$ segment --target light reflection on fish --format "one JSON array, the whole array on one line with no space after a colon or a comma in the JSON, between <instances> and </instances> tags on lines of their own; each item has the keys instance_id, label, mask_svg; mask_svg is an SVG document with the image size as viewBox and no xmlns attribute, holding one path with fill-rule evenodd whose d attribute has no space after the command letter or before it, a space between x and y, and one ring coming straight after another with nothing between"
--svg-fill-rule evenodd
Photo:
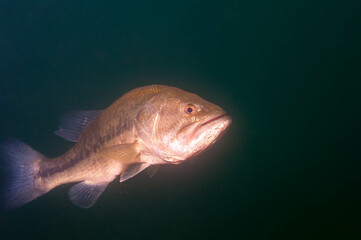
<instances>
[{"instance_id":1,"label":"light reflection on fish","mask_svg":"<svg viewBox=\"0 0 361 240\"><path fill-rule=\"evenodd\" d=\"M3 195L5 208L9 210L16 208L46 193L57 186L72 182L79 182L71 188L68 194L71 201L76 205L83 208L91 207L97 200L109 183L119 176L122 183L152 165L171 164L177 164L201 152L216 141L219 136L231 123L231 118L218 106L208 102L196 95L174 87L159 85L153 85L135 89L127 93L103 111L74 111L64 115L60 120L59 129L54 133L63 138L77 144L64 154L50 160L18 140L8 140L3 143L1 151L8 182Z\"/></svg>"}]
</instances>

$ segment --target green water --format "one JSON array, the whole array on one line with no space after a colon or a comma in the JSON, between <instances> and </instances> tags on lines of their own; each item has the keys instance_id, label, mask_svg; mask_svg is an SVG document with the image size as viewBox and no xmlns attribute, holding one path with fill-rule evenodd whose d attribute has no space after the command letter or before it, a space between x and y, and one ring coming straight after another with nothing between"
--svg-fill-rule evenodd
<instances>
[{"instance_id":1,"label":"green water","mask_svg":"<svg viewBox=\"0 0 361 240\"><path fill-rule=\"evenodd\" d=\"M153 178L141 174L121 184L115 182L110 185L94 207L86 210L75 207L67 198L68 185L59 187L40 198L12 212L0 214L0 239L361 239L360 216L361 211L360 127L361 1L117 1L102 3L91 1L0 1L0 140L10 137L20 139L48 157L54 157L67 151L72 145L54 135L59 117L66 111L73 110L103 109L123 94L136 87L157 83L175 86L195 93L225 109L233 119L231 128L218 143L195 159L180 165L163 166Z\"/></svg>"}]
</instances>

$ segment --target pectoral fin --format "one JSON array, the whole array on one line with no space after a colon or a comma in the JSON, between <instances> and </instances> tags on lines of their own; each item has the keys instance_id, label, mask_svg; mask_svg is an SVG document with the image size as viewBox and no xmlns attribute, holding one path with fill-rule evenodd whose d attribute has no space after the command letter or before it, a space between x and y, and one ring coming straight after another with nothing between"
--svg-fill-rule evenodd
<instances>
[{"instance_id":1,"label":"pectoral fin","mask_svg":"<svg viewBox=\"0 0 361 240\"><path fill-rule=\"evenodd\" d=\"M88 208L94 205L107 186L109 182L99 183L93 183L86 181L79 183L74 186L69 190L68 195L71 201L76 205L82 208Z\"/></svg>"},{"instance_id":2,"label":"pectoral fin","mask_svg":"<svg viewBox=\"0 0 361 240\"><path fill-rule=\"evenodd\" d=\"M109 159L113 159L121 162L124 163L128 162L135 158L139 153L138 145L135 141L134 143L124 144L115 145L104 149L99 152L98 154L102 157Z\"/></svg>"}]
</instances>

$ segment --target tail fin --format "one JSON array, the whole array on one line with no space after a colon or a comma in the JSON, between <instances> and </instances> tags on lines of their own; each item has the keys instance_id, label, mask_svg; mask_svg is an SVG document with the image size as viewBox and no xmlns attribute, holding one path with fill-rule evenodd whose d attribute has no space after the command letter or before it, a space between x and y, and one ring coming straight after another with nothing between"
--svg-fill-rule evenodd
<instances>
[{"instance_id":1,"label":"tail fin","mask_svg":"<svg viewBox=\"0 0 361 240\"><path fill-rule=\"evenodd\" d=\"M35 163L40 160L45 158L45 157L25 144L15 139L8 139L0 147L1 164L3 168L4 178L2 189L2 203L4 210L8 211L19 207L42 195L46 192L36 188L34 184L34 178L38 170Z\"/></svg>"}]
</instances>

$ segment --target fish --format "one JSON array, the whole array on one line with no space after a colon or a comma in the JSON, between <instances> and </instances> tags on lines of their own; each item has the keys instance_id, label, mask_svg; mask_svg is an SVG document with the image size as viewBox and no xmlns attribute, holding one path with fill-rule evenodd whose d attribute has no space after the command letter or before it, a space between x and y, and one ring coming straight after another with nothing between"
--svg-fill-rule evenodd
<instances>
[{"instance_id":1,"label":"fish","mask_svg":"<svg viewBox=\"0 0 361 240\"><path fill-rule=\"evenodd\" d=\"M13 139L7 139L0 145L0 151L5 177L5 185L2 191L3 209L8 210L15 209L43 195L58 186L69 183L77 183L68 190L68 198L77 206L83 208L89 208L95 204L110 182L119 177L119 182L123 182L146 169L151 169L150 174L154 175L159 166L165 164L179 164L201 153L215 142L228 128L232 121L231 117L220 107L203 99L197 95L174 87L162 85L151 85L134 89L126 93L104 110L72 111L63 115L59 122L59 129L54 133L67 141L76 143L67 152L60 156L53 158L46 157L19 140Z\"/></svg>"}]
</instances>

